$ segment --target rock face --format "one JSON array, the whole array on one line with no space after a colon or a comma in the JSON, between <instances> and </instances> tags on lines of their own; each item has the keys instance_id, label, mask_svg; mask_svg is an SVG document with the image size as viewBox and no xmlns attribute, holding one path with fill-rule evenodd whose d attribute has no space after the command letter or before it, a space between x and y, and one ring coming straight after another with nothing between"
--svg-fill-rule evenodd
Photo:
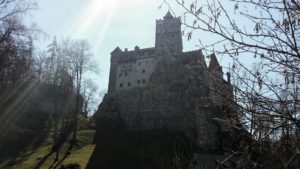
<instances>
[{"instance_id":1,"label":"rock face","mask_svg":"<svg viewBox=\"0 0 300 169\"><path fill-rule=\"evenodd\" d=\"M165 57L159 61L155 70L150 79L150 83L147 87L129 89L107 94L104 98L95 116L97 120L98 129L113 130L143 131L162 130L183 134L193 142L197 147L203 151L218 151L223 144L220 138L220 125L213 119L217 118L226 119L230 106L225 106L225 99L230 95L230 91L224 98L218 98L224 102L215 104L215 100L211 96L213 91L213 85L215 80L209 80L209 73L204 69L200 69L203 71L192 71L191 68L185 65L179 60L173 57ZM223 79L219 85L230 87ZM219 97L224 96L222 93Z\"/></svg>"}]
</instances>

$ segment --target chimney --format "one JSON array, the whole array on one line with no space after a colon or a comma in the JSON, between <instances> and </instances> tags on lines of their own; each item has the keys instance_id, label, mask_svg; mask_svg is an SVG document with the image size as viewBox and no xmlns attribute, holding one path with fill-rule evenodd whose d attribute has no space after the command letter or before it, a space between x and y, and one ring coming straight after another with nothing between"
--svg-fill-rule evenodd
<instances>
[{"instance_id":1,"label":"chimney","mask_svg":"<svg viewBox=\"0 0 300 169\"><path fill-rule=\"evenodd\" d=\"M125 52L128 52L128 48L125 48Z\"/></svg>"},{"instance_id":2,"label":"chimney","mask_svg":"<svg viewBox=\"0 0 300 169\"><path fill-rule=\"evenodd\" d=\"M140 49L139 48L138 46L135 46L135 49L136 51Z\"/></svg>"},{"instance_id":3,"label":"chimney","mask_svg":"<svg viewBox=\"0 0 300 169\"><path fill-rule=\"evenodd\" d=\"M227 81L230 85L231 83L231 78L230 80L231 76L229 72L225 73L227 74Z\"/></svg>"}]
</instances>

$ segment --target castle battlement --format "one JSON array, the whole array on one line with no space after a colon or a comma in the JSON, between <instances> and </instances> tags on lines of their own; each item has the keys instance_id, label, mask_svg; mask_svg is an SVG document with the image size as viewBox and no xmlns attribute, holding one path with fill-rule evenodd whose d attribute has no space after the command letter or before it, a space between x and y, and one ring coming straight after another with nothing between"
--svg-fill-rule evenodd
<instances>
[{"instance_id":1,"label":"castle battlement","mask_svg":"<svg viewBox=\"0 0 300 169\"><path fill-rule=\"evenodd\" d=\"M117 58L116 62L120 63L120 64L124 62L128 62L135 61L141 59L147 58L154 57L155 52L155 48L147 48L141 49L136 47L136 49L134 50L129 51L125 49L125 51L122 51L117 54Z\"/></svg>"}]
</instances>

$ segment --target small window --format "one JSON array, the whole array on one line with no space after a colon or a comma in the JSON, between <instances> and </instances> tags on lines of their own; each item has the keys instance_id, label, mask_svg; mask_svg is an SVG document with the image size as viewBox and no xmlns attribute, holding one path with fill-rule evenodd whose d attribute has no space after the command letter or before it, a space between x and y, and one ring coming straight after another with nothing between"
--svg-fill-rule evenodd
<instances>
[{"instance_id":1,"label":"small window","mask_svg":"<svg viewBox=\"0 0 300 169\"><path fill-rule=\"evenodd\" d=\"M140 84L140 80L137 80L137 84Z\"/></svg>"},{"instance_id":2,"label":"small window","mask_svg":"<svg viewBox=\"0 0 300 169\"><path fill-rule=\"evenodd\" d=\"M138 65L141 65L141 62L139 62Z\"/></svg>"},{"instance_id":3,"label":"small window","mask_svg":"<svg viewBox=\"0 0 300 169\"><path fill-rule=\"evenodd\" d=\"M120 78L122 75L122 73L120 73L119 76Z\"/></svg>"},{"instance_id":4,"label":"small window","mask_svg":"<svg viewBox=\"0 0 300 169\"><path fill-rule=\"evenodd\" d=\"M161 47L164 47L164 44L161 44Z\"/></svg>"},{"instance_id":5,"label":"small window","mask_svg":"<svg viewBox=\"0 0 300 169\"><path fill-rule=\"evenodd\" d=\"M174 46L174 43L172 43L171 46Z\"/></svg>"},{"instance_id":6,"label":"small window","mask_svg":"<svg viewBox=\"0 0 300 169\"><path fill-rule=\"evenodd\" d=\"M122 82L121 84L120 82L120 88L124 87L123 86Z\"/></svg>"},{"instance_id":7,"label":"small window","mask_svg":"<svg viewBox=\"0 0 300 169\"><path fill-rule=\"evenodd\" d=\"M146 80L144 79L143 78L142 83L146 83Z\"/></svg>"},{"instance_id":8,"label":"small window","mask_svg":"<svg viewBox=\"0 0 300 169\"><path fill-rule=\"evenodd\" d=\"M125 77L128 75L126 71L125 73Z\"/></svg>"},{"instance_id":9,"label":"small window","mask_svg":"<svg viewBox=\"0 0 300 169\"><path fill-rule=\"evenodd\" d=\"M142 71L142 73L145 73L146 72L144 68Z\"/></svg>"},{"instance_id":10,"label":"small window","mask_svg":"<svg viewBox=\"0 0 300 169\"><path fill-rule=\"evenodd\" d=\"M132 83L128 82L128 86L131 86L131 84Z\"/></svg>"}]
</instances>

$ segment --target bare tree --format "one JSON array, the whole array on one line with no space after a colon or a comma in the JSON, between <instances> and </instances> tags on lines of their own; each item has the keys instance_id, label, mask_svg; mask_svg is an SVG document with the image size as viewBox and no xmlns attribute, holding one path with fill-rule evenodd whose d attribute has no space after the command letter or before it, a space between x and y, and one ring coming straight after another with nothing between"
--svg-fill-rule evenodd
<instances>
[{"instance_id":1,"label":"bare tree","mask_svg":"<svg viewBox=\"0 0 300 169\"><path fill-rule=\"evenodd\" d=\"M28 27L23 24L21 19L25 17L29 12L35 9L37 9L37 3L33 0L2 0L0 3L0 23L1 27L0 32L0 44L2 44L12 36L27 36L27 32L30 31L35 30L31 27Z\"/></svg>"},{"instance_id":2,"label":"bare tree","mask_svg":"<svg viewBox=\"0 0 300 169\"><path fill-rule=\"evenodd\" d=\"M2 0L0 3L0 74L2 83L13 83L18 79L22 77L29 77L28 74L31 68L32 61L33 42L32 38L37 31L34 26L30 27L25 25L22 21L27 14L32 10L37 8L37 4L33 1L25 0Z\"/></svg>"},{"instance_id":3,"label":"bare tree","mask_svg":"<svg viewBox=\"0 0 300 169\"><path fill-rule=\"evenodd\" d=\"M84 103L83 106L83 111L85 116L86 116L89 114L87 113L92 111L92 105L93 107L96 103L96 97L95 93L98 93L98 88L96 84L90 79L86 79L88 80L84 80L83 84L83 88L82 93Z\"/></svg>"},{"instance_id":4,"label":"bare tree","mask_svg":"<svg viewBox=\"0 0 300 169\"><path fill-rule=\"evenodd\" d=\"M283 138L289 140L289 144L284 147L283 151L278 150L273 153L285 154L284 152L292 152L284 156L277 155L278 160L272 160L284 168L295 164L294 156L299 153L299 136L296 131L298 131L300 126L299 109L300 56L299 52L300 34L300 2L292 0L210 0L205 1L193 0L165 0L165 3L171 10L179 7L183 11L181 14L182 22L185 28L184 32L188 40L195 38L199 40L198 46L208 53L216 53L217 55L226 57L231 60L231 65L226 68L233 75L232 79L235 92L235 101L239 119L242 124L247 128L252 138L252 143L248 146L244 147L242 151L252 155L250 151L255 146L262 146L266 140L277 143L268 145L273 146L280 144ZM199 32L205 32L211 38L197 37Z\"/></svg>"},{"instance_id":5,"label":"bare tree","mask_svg":"<svg viewBox=\"0 0 300 169\"><path fill-rule=\"evenodd\" d=\"M82 106L83 100L80 94L82 89L82 85L84 77L85 74L91 71L97 72L97 65L92 60L92 55L90 47L87 41L83 40L72 40L68 39L63 42L64 43L63 52L65 56L69 59L71 67L72 72L72 76L74 77L75 90L76 94L76 104L74 112L73 127L73 131L72 144L75 144L77 141L76 134L77 136L77 117L82 110Z\"/></svg>"},{"instance_id":6,"label":"bare tree","mask_svg":"<svg viewBox=\"0 0 300 169\"><path fill-rule=\"evenodd\" d=\"M36 77L40 82L42 79L43 74L45 70L44 71L46 59L47 56L45 51L41 51L39 52L38 52L34 59L34 70L33 70Z\"/></svg>"}]
</instances>

